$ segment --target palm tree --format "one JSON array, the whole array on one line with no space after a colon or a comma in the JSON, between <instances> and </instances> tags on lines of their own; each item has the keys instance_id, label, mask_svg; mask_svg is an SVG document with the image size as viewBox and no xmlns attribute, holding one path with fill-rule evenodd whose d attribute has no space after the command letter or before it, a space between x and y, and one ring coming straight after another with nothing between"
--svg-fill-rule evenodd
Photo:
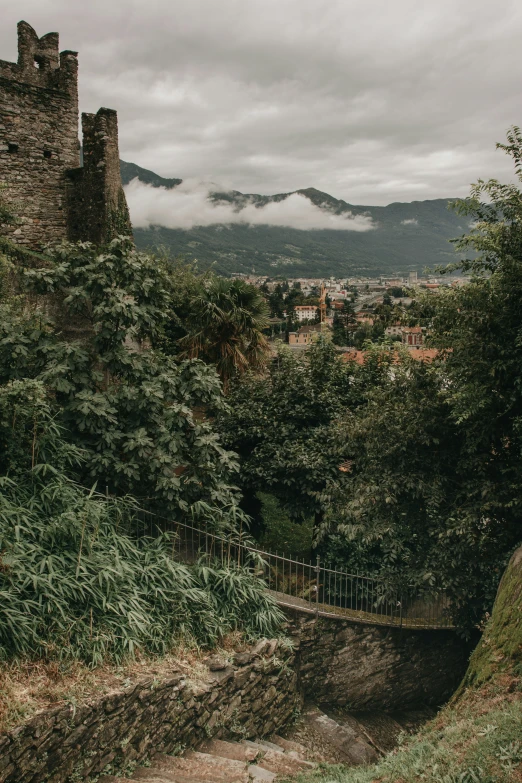
<instances>
[{"instance_id":1,"label":"palm tree","mask_svg":"<svg viewBox=\"0 0 522 783\"><path fill-rule=\"evenodd\" d=\"M231 378L248 370L257 368L263 365L269 351L268 341L262 330L268 326L268 307L264 298L258 289L240 280L231 280L219 277L212 277L204 283L203 287L191 301L190 306L191 315L189 324L184 324L189 333L179 341L185 355L191 358L200 358L215 365L222 380L225 391Z\"/></svg>"}]
</instances>

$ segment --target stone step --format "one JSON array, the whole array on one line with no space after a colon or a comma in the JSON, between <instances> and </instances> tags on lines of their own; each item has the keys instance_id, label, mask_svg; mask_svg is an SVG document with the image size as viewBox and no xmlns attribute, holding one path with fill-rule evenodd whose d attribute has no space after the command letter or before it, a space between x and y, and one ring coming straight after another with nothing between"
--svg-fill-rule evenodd
<instances>
[{"instance_id":1,"label":"stone step","mask_svg":"<svg viewBox=\"0 0 522 783\"><path fill-rule=\"evenodd\" d=\"M268 751L272 751L281 753L285 753L283 747L279 747L274 751L274 747L272 743L268 743L260 739L254 740L242 740L241 744L256 750L260 753L264 753Z\"/></svg>"},{"instance_id":2,"label":"stone step","mask_svg":"<svg viewBox=\"0 0 522 783\"><path fill-rule=\"evenodd\" d=\"M118 777L111 775L103 775L98 778L98 783L134 783L131 779L124 777Z\"/></svg>"},{"instance_id":3,"label":"stone step","mask_svg":"<svg viewBox=\"0 0 522 783\"><path fill-rule=\"evenodd\" d=\"M154 767L172 773L214 783L248 783L248 775L245 762L229 759L195 751L188 751L181 758L158 753L153 756L151 760Z\"/></svg>"},{"instance_id":4,"label":"stone step","mask_svg":"<svg viewBox=\"0 0 522 783\"><path fill-rule=\"evenodd\" d=\"M167 770L156 767L140 767L135 770L133 774L133 781L140 780L150 783L209 783L206 781L202 781L201 778L174 773Z\"/></svg>"},{"instance_id":5,"label":"stone step","mask_svg":"<svg viewBox=\"0 0 522 783\"><path fill-rule=\"evenodd\" d=\"M377 750L383 754L387 753L397 746L398 737L404 730L400 723L391 716L385 713L373 711L374 712L357 713L354 715L331 716L343 725L347 725L353 728L360 727L369 741Z\"/></svg>"},{"instance_id":6,"label":"stone step","mask_svg":"<svg viewBox=\"0 0 522 783\"><path fill-rule=\"evenodd\" d=\"M154 768L141 767L136 769L133 774L132 779L135 783L136 780L145 781L148 783L185 783L161 770ZM186 783L194 783L196 782L189 779Z\"/></svg>"},{"instance_id":7,"label":"stone step","mask_svg":"<svg viewBox=\"0 0 522 783\"><path fill-rule=\"evenodd\" d=\"M248 772L251 780L255 783L271 783L277 776L277 774L263 768L256 764L248 766Z\"/></svg>"},{"instance_id":8,"label":"stone step","mask_svg":"<svg viewBox=\"0 0 522 783\"><path fill-rule=\"evenodd\" d=\"M198 751L212 755L239 761L252 762L260 755L260 749L250 747L238 742L233 742L215 739L211 739L203 742L197 749Z\"/></svg>"},{"instance_id":9,"label":"stone step","mask_svg":"<svg viewBox=\"0 0 522 783\"><path fill-rule=\"evenodd\" d=\"M278 746L283 748L287 752L294 752L306 757L307 752L307 748L303 745L299 743L282 737L278 735L272 735L271 742L275 743Z\"/></svg>"},{"instance_id":10,"label":"stone step","mask_svg":"<svg viewBox=\"0 0 522 783\"><path fill-rule=\"evenodd\" d=\"M341 725L335 720L329 717L315 706L305 712L304 719L312 728L336 748L348 764L354 765L374 763L380 758L377 751L368 741L362 727L346 726Z\"/></svg>"},{"instance_id":11,"label":"stone step","mask_svg":"<svg viewBox=\"0 0 522 783\"><path fill-rule=\"evenodd\" d=\"M255 742L267 748L277 752L285 752L285 748L278 744L270 740L262 738L255 738Z\"/></svg>"},{"instance_id":12,"label":"stone step","mask_svg":"<svg viewBox=\"0 0 522 783\"><path fill-rule=\"evenodd\" d=\"M284 753L271 750L267 750L261 758L257 762L257 766L281 776L295 775L306 770L314 769L316 765L310 762L300 759L294 758Z\"/></svg>"}]
</instances>

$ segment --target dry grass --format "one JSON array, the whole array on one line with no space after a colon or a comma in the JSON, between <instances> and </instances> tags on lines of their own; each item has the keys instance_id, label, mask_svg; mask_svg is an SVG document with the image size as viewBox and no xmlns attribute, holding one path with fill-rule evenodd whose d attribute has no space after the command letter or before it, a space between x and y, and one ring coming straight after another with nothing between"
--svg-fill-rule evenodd
<instances>
[{"instance_id":1,"label":"dry grass","mask_svg":"<svg viewBox=\"0 0 522 783\"><path fill-rule=\"evenodd\" d=\"M80 662L62 661L19 661L0 664L0 732L5 732L42 710L71 703L77 705L87 701L94 696L98 697L132 685L146 678L165 679L177 672L182 673L194 686L204 682L208 676L208 669L203 662L210 652L183 642L167 656L160 658L137 657L121 665L106 664L95 668L90 668ZM243 651L247 647L240 632L232 632L222 639L220 647L212 650L213 655L218 654L228 661L236 651Z\"/></svg>"}]
</instances>

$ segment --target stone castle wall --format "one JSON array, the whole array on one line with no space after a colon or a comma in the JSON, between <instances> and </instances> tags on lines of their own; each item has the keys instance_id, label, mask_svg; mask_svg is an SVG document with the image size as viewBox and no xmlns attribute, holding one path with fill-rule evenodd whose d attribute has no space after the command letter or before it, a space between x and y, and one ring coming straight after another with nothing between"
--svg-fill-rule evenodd
<instances>
[{"instance_id":1,"label":"stone castle wall","mask_svg":"<svg viewBox=\"0 0 522 783\"><path fill-rule=\"evenodd\" d=\"M119 174L117 117L114 111L102 109L95 115L83 115L84 144L86 167L80 169L80 146L78 136L78 53L69 51L59 52L58 33L50 33L40 38L26 21L18 24L18 63L0 61L0 183L6 186L5 197L12 211L18 218L18 224L5 230L17 244L35 249L66 239L92 241L98 244L108 241L118 233L131 234L130 220Z\"/></svg>"},{"instance_id":2,"label":"stone castle wall","mask_svg":"<svg viewBox=\"0 0 522 783\"><path fill-rule=\"evenodd\" d=\"M77 71L77 55L73 52L58 53L58 36L54 33L39 39L33 29L22 21L18 27L19 60L17 64L0 61L0 182L7 185L6 197L21 222L12 229L12 237L17 243L35 248L47 242L55 242L66 238L68 229L66 170L79 165Z\"/></svg>"},{"instance_id":3,"label":"stone castle wall","mask_svg":"<svg viewBox=\"0 0 522 783\"><path fill-rule=\"evenodd\" d=\"M121 182L119 157L117 113L113 110L102 108L95 114L82 114L83 146L83 167L69 172L68 206L70 219L69 224L69 235L71 240L76 241L83 239L86 233L95 244L104 244L118 234L127 234L130 221L127 205Z\"/></svg>"}]
</instances>

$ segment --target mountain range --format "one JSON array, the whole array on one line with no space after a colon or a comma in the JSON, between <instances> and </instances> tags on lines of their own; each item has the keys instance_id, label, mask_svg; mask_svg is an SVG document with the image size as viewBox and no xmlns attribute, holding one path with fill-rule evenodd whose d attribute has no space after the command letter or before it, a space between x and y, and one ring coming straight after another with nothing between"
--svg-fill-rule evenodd
<instances>
[{"instance_id":1,"label":"mountain range","mask_svg":"<svg viewBox=\"0 0 522 783\"><path fill-rule=\"evenodd\" d=\"M137 246L144 249L164 249L172 256L198 261L198 266L203 269L212 265L219 274L250 273L289 277L312 276L372 276L382 274L404 274L411 270L421 271L455 261L456 254L450 240L460 236L470 228L465 219L449 208L450 198L391 204L387 206L371 206L353 205L313 188L293 192L305 197L313 204L336 215L348 212L371 218L374 229L366 231L354 231L323 229L305 230L275 225L251 225L244 223L198 226L186 230L155 225L147 229L135 227L134 232ZM121 161L121 173L124 186L136 178L150 186L171 189L181 184L182 179L164 178L133 163ZM285 193L268 196L230 192L210 193L210 198L218 202L231 202L239 209L248 204L262 207L270 203L283 201L294 193Z\"/></svg>"}]
</instances>

